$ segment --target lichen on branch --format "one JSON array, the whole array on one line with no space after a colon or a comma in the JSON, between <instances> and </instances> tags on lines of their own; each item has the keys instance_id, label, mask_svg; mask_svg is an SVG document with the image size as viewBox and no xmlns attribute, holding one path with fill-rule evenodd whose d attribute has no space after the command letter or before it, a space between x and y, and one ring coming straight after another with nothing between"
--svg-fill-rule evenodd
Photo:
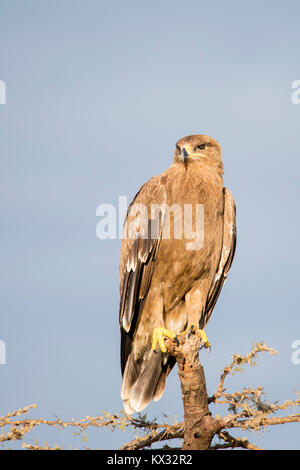
<instances>
[{"instance_id":1,"label":"lichen on branch","mask_svg":"<svg viewBox=\"0 0 300 470\"><path fill-rule=\"evenodd\" d=\"M122 446L121 450L137 450L151 447L154 443L160 443L168 448L173 439L183 439L182 449L208 449L215 450L239 448L253 450L258 450L257 446L245 437L232 436L228 431L238 429L242 431L259 431L274 425L281 425L287 423L300 422L300 414L295 412L300 405L300 397L293 400L286 400L282 403L265 401L264 396L264 391L262 387L252 388L244 388L240 391L228 392L224 384L230 375L241 370L243 366L254 365L258 355L266 352L272 355L277 355L276 351L268 347L262 342L254 344L251 351L243 355L238 354L234 355L230 364L225 367L221 373L218 385L214 393L208 397L203 367L199 361L199 350L201 346L201 338L197 331L193 334L180 336L178 343L166 339L167 352L175 357L178 365L178 371L181 387L184 412L184 422L178 422L174 420L158 422L140 414L134 417L124 414L111 414L105 411L99 416L93 417L87 416L80 420L73 420L65 421L57 417L51 420L42 418L32 419L23 416L38 406L33 404L8 413L0 418L0 443L4 444L10 441L22 441L23 449L38 450L60 450L61 446L52 446L47 443L43 445L25 443L24 438L32 429L39 427L48 426L58 429L74 428L77 435L90 428L107 428L113 431L131 428L138 434L133 439ZM211 408L216 404L223 405L228 409L224 416L213 415ZM288 412L283 416L278 416L278 412L283 413Z\"/></svg>"}]
</instances>

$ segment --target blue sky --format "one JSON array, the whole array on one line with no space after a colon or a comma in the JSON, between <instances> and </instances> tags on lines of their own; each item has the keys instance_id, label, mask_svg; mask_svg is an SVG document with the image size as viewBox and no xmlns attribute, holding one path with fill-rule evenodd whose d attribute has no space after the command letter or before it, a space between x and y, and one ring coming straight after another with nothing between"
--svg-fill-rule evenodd
<instances>
[{"instance_id":1,"label":"blue sky","mask_svg":"<svg viewBox=\"0 0 300 470\"><path fill-rule=\"evenodd\" d=\"M119 240L99 240L96 236L96 207L102 203L117 204L119 195L127 195L129 201L144 182L170 165L176 140L187 134L204 133L216 138L222 146L225 169L224 183L233 192L237 204L238 246L233 267L207 329L213 351L201 354L209 392L213 392L223 366L229 363L232 355L249 350L253 341L262 340L279 351L278 357L260 357L258 366L230 379L229 389L263 385L269 400L293 399L299 387L300 365L293 365L291 343L300 338L298 297L299 265L299 130L300 106L291 103L292 82L300 78L298 55L300 4L296 1L204 1L88 1L0 0L0 79L7 84L7 104L0 105L1 271L0 294L1 310L0 339L6 343L7 364L0 366L0 415L31 403L39 404L31 416L74 418L98 415L102 409L113 413L121 411L120 386L118 310L119 292ZM298 427L292 424L250 437L257 445L267 448L299 448ZM182 417L179 384L175 370L169 378L164 398L146 408L151 416L167 415ZM132 433L89 431L87 446L95 448L116 448L131 438ZM30 434L24 441L40 440L78 448L82 442L70 433L43 428Z\"/></svg>"}]
</instances>

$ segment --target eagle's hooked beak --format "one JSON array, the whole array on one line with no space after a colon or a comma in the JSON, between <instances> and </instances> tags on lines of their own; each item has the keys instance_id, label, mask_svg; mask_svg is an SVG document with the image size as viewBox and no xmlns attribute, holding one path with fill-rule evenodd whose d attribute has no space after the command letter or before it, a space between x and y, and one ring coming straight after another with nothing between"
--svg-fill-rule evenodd
<instances>
[{"instance_id":1,"label":"eagle's hooked beak","mask_svg":"<svg viewBox=\"0 0 300 470\"><path fill-rule=\"evenodd\" d=\"M185 163L187 156L188 158L188 153L184 147L181 151L181 159L182 163Z\"/></svg>"}]
</instances>

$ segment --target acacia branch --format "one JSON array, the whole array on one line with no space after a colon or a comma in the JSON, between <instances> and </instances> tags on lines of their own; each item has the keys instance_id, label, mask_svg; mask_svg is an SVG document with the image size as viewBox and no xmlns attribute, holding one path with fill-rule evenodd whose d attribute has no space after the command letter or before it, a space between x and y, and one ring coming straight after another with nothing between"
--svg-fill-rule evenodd
<instances>
[{"instance_id":1,"label":"acacia branch","mask_svg":"<svg viewBox=\"0 0 300 470\"><path fill-rule=\"evenodd\" d=\"M216 444L210 448L212 449L210 450L216 450L229 448L233 449L234 448L241 448L251 450L260 450L258 447L248 441L248 439L244 438L240 438L231 436L228 432L224 431L220 431L218 434L219 438L223 440L226 444Z\"/></svg>"},{"instance_id":2,"label":"acacia branch","mask_svg":"<svg viewBox=\"0 0 300 470\"><path fill-rule=\"evenodd\" d=\"M233 374L236 371L240 370L241 366L245 364L254 365L254 360L259 352L268 352L272 355L276 355L279 353L272 348L267 347L264 342L259 342L253 347L251 352L243 356L239 354L233 356L233 359L231 363L223 369L217 389L213 396L209 398L209 403L216 402L219 397L222 396L225 390L224 385L225 380L229 374Z\"/></svg>"},{"instance_id":3,"label":"acacia branch","mask_svg":"<svg viewBox=\"0 0 300 470\"><path fill-rule=\"evenodd\" d=\"M240 391L228 393L224 385L227 377L240 369L244 364L253 365L255 357L261 352L277 353L273 349L269 348L263 343L256 343L251 352L244 355L234 355L231 363L223 369L217 389L212 396L208 398L203 368L199 361L198 354L200 346L200 338L197 332L189 337L181 335L178 344L166 339L166 345L169 353L176 358L183 399L185 422L168 424L146 419L146 415L134 417L124 414L120 416L103 412L102 416L92 417L88 416L78 421L64 421L58 417L52 420L40 418L32 419L21 417L37 405L31 405L17 410L0 417L0 443L5 441L20 440L31 430L40 425L46 425L61 429L72 427L77 429L76 435L91 427L96 428L106 427L112 430L132 428L140 431L144 434L137 437L121 447L122 450L137 450L149 447L154 443L184 438L183 449L210 449L215 450L231 448L240 448L254 450L259 449L246 438L234 437L228 433L228 429L240 429L244 431L258 431L269 426L295 422L300 422L300 414L295 412L286 416L271 416L280 411L300 407L300 398L293 400L286 400L282 403L270 403L263 399L264 392L262 387L252 388L244 388ZM218 416L213 417L208 406L216 403L228 406L229 413L222 417ZM59 450L59 446L51 446L45 442L44 446L23 443L23 448L33 450ZM211 444L215 435L222 441Z\"/></svg>"},{"instance_id":4,"label":"acacia branch","mask_svg":"<svg viewBox=\"0 0 300 470\"><path fill-rule=\"evenodd\" d=\"M126 444L121 447L120 450L137 450L149 447L154 443L183 437L184 431L183 427L183 423L171 426L159 432L156 430L151 431L150 433L144 436L138 437Z\"/></svg>"},{"instance_id":5,"label":"acacia branch","mask_svg":"<svg viewBox=\"0 0 300 470\"><path fill-rule=\"evenodd\" d=\"M168 353L175 357L178 367L178 373L181 385L182 397L184 409L184 441L182 449L189 450L201 450L208 449L214 436L222 427L222 422L218 419L213 418L208 407L208 398L205 377L202 365L200 364L198 355L201 344L201 334L197 331L190 336L182 335L178 337L178 344L167 339L166 344Z\"/></svg>"}]
</instances>

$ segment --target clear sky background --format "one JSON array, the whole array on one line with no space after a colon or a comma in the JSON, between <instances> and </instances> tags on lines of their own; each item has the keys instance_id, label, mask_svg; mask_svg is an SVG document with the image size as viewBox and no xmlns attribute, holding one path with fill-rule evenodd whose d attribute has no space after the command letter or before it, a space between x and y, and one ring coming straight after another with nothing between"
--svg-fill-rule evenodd
<instances>
[{"instance_id":1,"label":"clear sky background","mask_svg":"<svg viewBox=\"0 0 300 470\"><path fill-rule=\"evenodd\" d=\"M261 355L257 366L228 379L228 390L240 390L245 386L263 386L270 400L293 399L299 387L300 365L293 364L291 343L300 337L299 302L299 209L300 105L291 104L292 82L299 78L300 3L296 1L178 0L148 1L0 0L0 77L7 85L7 105L0 105L1 257L0 301L1 307L0 339L6 342L8 364L0 366L0 415L32 403L39 405L29 416L67 419L98 415L103 410L113 413L121 411L120 386L118 309L119 295L119 240L99 240L96 236L96 207L103 202L118 205L118 195L127 195L130 200L145 181L166 169L171 163L176 140L185 135L202 132L216 138L222 146L225 169L225 184L234 194L237 206L238 245L234 264L206 331L213 349L200 355L206 371L208 391L213 392L223 367L230 362L232 354L250 351L252 342L262 340L279 351L278 357ZM252 441L266 448L300 448L298 424L290 424L249 436ZM162 413L183 419L178 377L175 368L168 380L164 398L146 408L149 415L161 417ZM116 449L134 436L131 432L90 430L85 445L92 448ZM81 437L73 437L69 431L50 430L44 427L27 435L25 442L39 441L77 448L82 446Z\"/></svg>"}]
</instances>

